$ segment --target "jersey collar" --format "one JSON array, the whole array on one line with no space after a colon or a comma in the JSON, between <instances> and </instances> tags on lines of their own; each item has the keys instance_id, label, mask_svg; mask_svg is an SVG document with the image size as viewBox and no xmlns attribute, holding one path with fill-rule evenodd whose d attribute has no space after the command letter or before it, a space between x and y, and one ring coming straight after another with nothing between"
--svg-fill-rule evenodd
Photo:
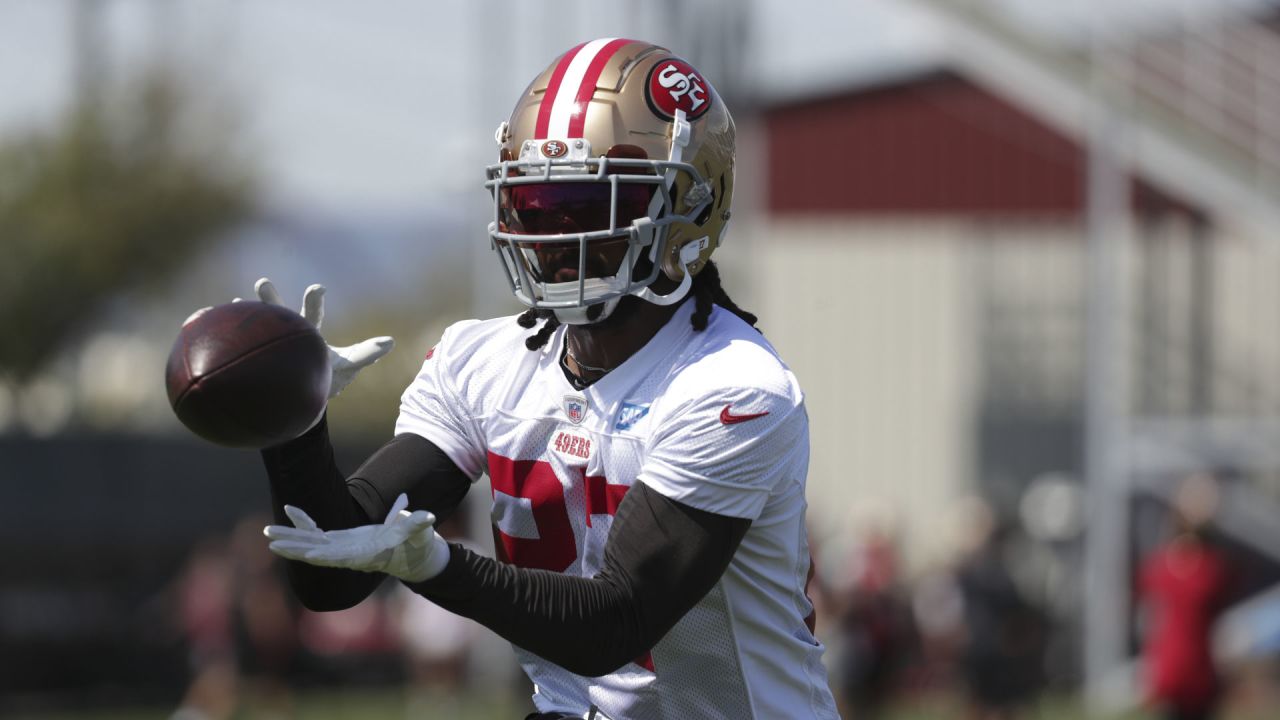
<instances>
[{"instance_id":1,"label":"jersey collar","mask_svg":"<svg viewBox=\"0 0 1280 720\"><path fill-rule=\"evenodd\" d=\"M619 399L623 391L636 385L646 377L660 361L676 354L687 341L692 330L690 319L696 304L691 299L682 304L663 327L640 349L603 377L582 390L575 389L559 366L559 358L563 355L566 332L565 325L558 328L549 349L549 359L565 392L582 394L592 400L595 407L603 407L599 402Z\"/></svg>"}]
</instances>

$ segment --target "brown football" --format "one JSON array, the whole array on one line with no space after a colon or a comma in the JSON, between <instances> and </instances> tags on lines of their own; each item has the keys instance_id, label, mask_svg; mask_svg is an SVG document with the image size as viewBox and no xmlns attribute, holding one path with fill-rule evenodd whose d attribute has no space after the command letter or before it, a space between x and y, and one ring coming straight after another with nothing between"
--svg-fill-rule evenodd
<instances>
[{"instance_id":1,"label":"brown football","mask_svg":"<svg viewBox=\"0 0 1280 720\"><path fill-rule=\"evenodd\" d=\"M190 318L181 329L171 351L166 368L166 385L170 403L180 421L197 435L216 444L239 448L264 448L297 437L314 423L325 408L331 379L329 355L325 343L313 325L292 309L266 303L245 301L216 306Z\"/></svg>"}]
</instances>

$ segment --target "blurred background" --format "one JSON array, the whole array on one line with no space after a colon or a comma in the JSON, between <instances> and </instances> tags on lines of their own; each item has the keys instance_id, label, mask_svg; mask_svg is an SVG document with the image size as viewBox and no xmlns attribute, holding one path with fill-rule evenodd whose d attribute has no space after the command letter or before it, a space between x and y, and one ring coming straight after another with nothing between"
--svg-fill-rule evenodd
<instances>
[{"instance_id":1,"label":"blurred background","mask_svg":"<svg viewBox=\"0 0 1280 720\"><path fill-rule=\"evenodd\" d=\"M0 716L41 718L523 717L529 693L503 641L391 587L349 612L315 615L296 607L258 535L269 503L257 455L203 445L176 423L161 386L164 361L180 323L193 309L246 295L264 274L293 299L312 281L328 286L326 338L340 344L391 333L399 347L332 404L330 418L341 462L350 469L391 434L400 392L448 323L518 311L484 235L490 211L481 183L495 129L527 82L561 52L587 38L617 35L659 41L691 61L724 95L740 128L736 223L718 258L731 296L752 312L804 384L811 421L810 526L817 573L812 587L832 685L847 718L1173 717L1174 711L1240 719L1280 717L1280 2L1269 0L854 0L516 1L339 3L295 0L3 0L0 4L0 472L10 496L0 507ZM452 533L490 551L488 487L480 485Z\"/></svg>"}]
</instances>

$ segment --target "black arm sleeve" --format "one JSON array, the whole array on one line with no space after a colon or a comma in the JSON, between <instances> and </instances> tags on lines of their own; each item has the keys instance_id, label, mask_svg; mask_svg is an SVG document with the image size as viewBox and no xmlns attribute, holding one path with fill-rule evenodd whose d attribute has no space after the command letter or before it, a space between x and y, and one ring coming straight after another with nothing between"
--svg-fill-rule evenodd
<instances>
[{"instance_id":1,"label":"black arm sleeve","mask_svg":"<svg viewBox=\"0 0 1280 720\"><path fill-rule=\"evenodd\" d=\"M514 644L580 675L593 676L608 674L645 653L718 582L750 525L750 521L700 511L667 498L641 483L632 487L618 507L606 546L603 570L594 578L572 577L549 571L517 568L473 553L458 545L451 545L450 561L440 576L408 587L447 609L480 622Z\"/></svg>"},{"instance_id":2,"label":"black arm sleeve","mask_svg":"<svg viewBox=\"0 0 1280 720\"><path fill-rule=\"evenodd\" d=\"M277 524L293 525L282 510L287 503L305 510L322 529L331 530L381 522L399 493L408 493L412 509L425 509L443 517L453 513L471 485L469 478L434 444L417 435L407 434L395 437L366 460L350 479L346 479L336 464L325 418L316 427L294 440L262 451L270 485L274 520ZM323 611L350 608L368 596L386 576L349 570L319 567L296 561L286 561L290 584L302 604L310 610Z\"/></svg>"}]
</instances>

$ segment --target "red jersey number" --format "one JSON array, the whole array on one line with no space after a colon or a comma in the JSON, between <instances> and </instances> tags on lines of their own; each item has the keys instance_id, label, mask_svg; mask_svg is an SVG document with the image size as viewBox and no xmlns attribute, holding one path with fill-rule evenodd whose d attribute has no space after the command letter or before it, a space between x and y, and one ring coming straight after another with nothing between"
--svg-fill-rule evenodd
<instances>
[{"instance_id":1,"label":"red jersey number","mask_svg":"<svg viewBox=\"0 0 1280 720\"><path fill-rule=\"evenodd\" d=\"M545 569L563 573L577 557L576 543L566 508L563 484L549 463L535 460L512 460L489 452L488 461L492 490L512 497L529 500L538 536L534 539L511 536L495 526L495 543L502 560L521 567ZM604 476L586 476L584 471L577 469L579 483L584 488L586 504L586 525L591 528L593 515L614 515L629 486L608 483Z\"/></svg>"},{"instance_id":2,"label":"red jersey number","mask_svg":"<svg viewBox=\"0 0 1280 720\"><path fill-rule=\"evenodd\" d=\"M520 567L544 569L559 572L566 570L577 557L576 545L566 508L563 487L551 466L544 461L524 460L516 461L488 452L489 472L493 491L529 500L538 535L536 539L516 537L507 534L495 526L495 547L502 560Z\"/></svg>"},{"instance_id":3,"label":"red jersey number","mask_svg":"<svg viewBox=\"0 0 1280 720\"><path fill-rule=\"evenodd\" d=\"M495 546L499 559L519 567L534 568L563 572L577 559L577 547L567 511L563 486L549 463L533 460L512 460L489 452L487 457L492 490L514 497L529 500L538 536L534 539L511 536L494 525ZM586 493L586 525L592 526L592 516L598 514L613 515L630 486L609 484L604 476L586 476L584 472L581 481ZM653 673L654 665L650 654L646 653L633 662Z\"/></svg>"}]
</instances>

